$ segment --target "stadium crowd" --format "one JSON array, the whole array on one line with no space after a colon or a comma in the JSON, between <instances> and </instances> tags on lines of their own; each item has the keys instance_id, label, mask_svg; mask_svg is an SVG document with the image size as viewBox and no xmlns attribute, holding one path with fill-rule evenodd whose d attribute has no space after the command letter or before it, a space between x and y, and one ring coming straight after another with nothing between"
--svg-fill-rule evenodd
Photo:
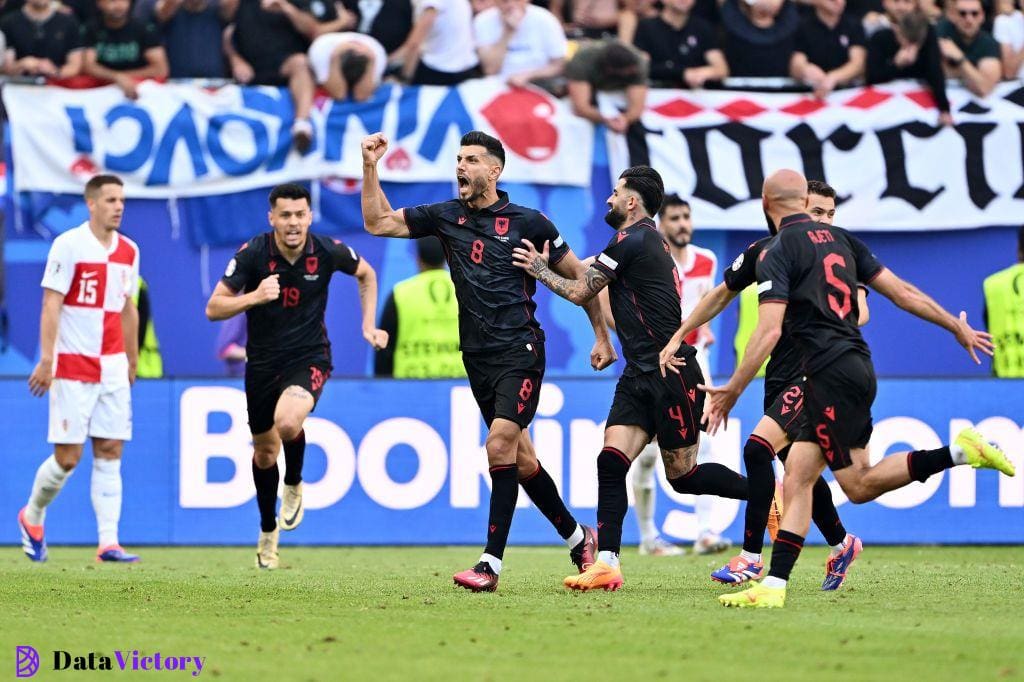
<instances>
[{"instance_id":1,"label":"stadium crowd","mask_svg":"<svg viewBox=\"0 0 1024 682\"><path fill-rule=\"evenodd\" d=\"M296 144L301 148L312 140L308 114L318 87L335 99L367 100L385 78L413 84L453 85L480 76L499 76L515 87L533 83L559 95L568 94L576 113L620 132L639 116L648 85L696 89L732 78L786 78L822 97L838 87L911 78L927 81L944 124L950 121L945 79L956 78L975 95L985 97L1002 78L1018 78L1024 71L1024 12L1010 0L945 0L839 0L568 0L439 0L133 0L6 0L0 7L4 74L64 81L112 81L134 99L139 79L230 79L245 84L288 86L294 99ZM625 91L627 105L620 115L603 115L593 104L594 89Z\"/></svg>"}]
</instances>

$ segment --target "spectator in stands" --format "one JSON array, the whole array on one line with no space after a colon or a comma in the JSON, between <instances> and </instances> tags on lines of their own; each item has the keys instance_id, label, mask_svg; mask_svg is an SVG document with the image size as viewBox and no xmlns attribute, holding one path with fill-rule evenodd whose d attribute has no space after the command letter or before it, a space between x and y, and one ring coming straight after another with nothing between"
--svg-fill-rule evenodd
<instances>
[{"instance_id":1,"label":"spectator in stands","mask_svg":"<svg viewBox=\"0 0 1024 682\"><path fill-rule=\"evenodd\" d=\"M308 59L317 83L334 99L343 100L349 97L358 102L369 100L380 84L387 64L387 56L382 45L370 36L354 32L325 33L314 40L308 51Z\"/></svg>"},{"instance_id":2,"label":"spectator in stands","mask_svg":"<svg viewBox=\"0 0 1024 682\"><path fill-rule=\"evenodd\" d=\"M227 76L224 53L219 48L225 23L224 6L217 0L136 0L133 16L143 23L155 23L162 35L168 59L170 78L202 78L219 79Z\"/></svg>"},{"instance_id":3,"label":"spectator in stands","mask_svg":"<svg viewBox=\"0 0 1024 682\"><path fill-rule=\"evenodd\" d=\"M724 55L717 45L714 28L701 18L691 14L695 0L664 0L663 8L659 16L641 20L636 31L635 46L647 54L650 60L649 72L651 80L673 87L702 88L707 81L720 81L729 76L729 69Z\"/></svg>"},{"instance_id":4,"label":"spectator in stands","mask_svg":"<svg viewBox=\"0 0 1024 682\"><path fill-rule=\"evenodd\" d=\"M83 31L84 59L84 72L95 78L112 81L131 99L137 99L136 81L146 79L165 79L169 73L167 56L155 27L135 20L130 14L130 0L97 0L99 16L86 24Z\"/></svg>"},{"instance_id":5,"label":"spectator in stands","mask_svg":"<svg viewBox=\"0 0 1024 682\"><path fill-rule=\"evenodd\" d=\"M941 57L935 32L926 15L918 10L900 16L892 28L884 28L877 31L868 39L867 82L872 85L899 79L917 79L926 81L930 88L940 113L940 124L952 125L949 102L946 93L946 83L941 64Z\"/></svg>"},{"instance_id":6,"label":"spectator in stands","mask_svg":"<svg viewBox=\"0 0 1024 682\"><path fill-rule=\"evenodd\" d=\"M398 378L458 378L466 376L459 345L458 306L450 274L445 268L444 252L440 241L435 236L416 240L418 274L395 285L382 310L379 327L388 332L391 343L375 354L374 375Z\"/></svg>"},{"instance_id":7,"label":"spectator in stands","mask_svg":"<svg viewBox=\"0 0 1024 682\"><path fill-rule=\"evenodd\" d=\"M3 73L10 75L44 76L50 78L69 78L78 75L82 69L83 57L79 22L72 16L58 11L56 6L49 0L28 0L20 10L6 15L0 22L0 30L6 40L6 46Z\"/></svg>"},{"instance_id":8,"label":"spectator in stands","mask_svg":"<svg viewBox=\"0 0 1024 682\"><path fill-rule=\"evenodd\" d=\"M739 77L788 77L790 61L794 49L795 35L799 27L799 13L793 4L785 0L726 0L721 8L723 29L725 34L725 53L731 75Z\"/></svg>"},{"instance_id":9,"label":"spectator in stands","mask_svg":"<svg viewBox=\"0 0 1024 682\"><path fill-rule=\"evenodd\" d=\"M981 0L946 0L953 3L954 21L943 20L938 23L937 28L945 73L950 78L958 78L966 88L979 97L986 97L999 82L1002 72L999 46L990 33L982 28L985 18L985 11Z\"/></svg>"},{"instance_id":10,"label":"spectator in stands","mask_svg":"<svg viewBox=\"0 0 1024 682\"><path fill-rule=\"evenodd\" d=\"M471 5L474 18L475 17L485 10L490 9L496 6L496 0L471 0Z\"/></svg>"},{"instance_id":11,"label":"spectator in stands","mask_svg":"<svg viewBox=\"0 0 1024 682\"><path fill-rule=\"evenodd\" d=\"M567 42L560 23L549 11L531 4L526 0L497 0L496 6L482 12L474 18L474 35L484 75L498 75L514 86L521 87L534 80L549 79L561 76L564 69L567 47Z\"/></svg>"},{"instance_id":12,"label":"spectator in stands","mask_svg":"<svg viewBox=\"0 0 1024 682\"><path fill-rule=\"evenodd\" d=\"M877 0L867 0L872 5L864 15L862 23L868 38L881 28L892 28L901 17L915 11L920 11L931 21L935 21L942 17L942 10L935 0L882 0L877 5Z\"/></svg>"},{"instance_id":13,"label":"spectator in stands","mask_svg":"<svg viewBox=\"0 0 1024 682\"><path fill-rule=\"evenodd\" d=\"M790 64L790 75L812 87L815 96L824 98L837 87L843 87L862 80L865 72L866 54L866 40L861 23L852 17L844 15L846 0L813 0L814 11L802 19L796 38L794 51Z\"/></svg>"},{"instance_id":14,"label":"spectator in stands","mask_svg":"<svg viewBox=\"0 0 1024 682\"><path fill-rule=\"evenodd\" d=\"M405 43L391 57L402 64L401 71L403 77L414 85L456 85L464 81L481 75L479 60L472 39L472 11L469 0L414 0L415 24Z\"/></svg>"},{"instance_id":15,"label":"spectator in stands","mask_svg":"<svg viewBox=\"0 0 1024 682\"><path fill-rule=\"evenodd\" d=\"M566 14L566 0L550 0L549 8L552 14L563 20L568 16L564 29L567 36L574 39L586 38L595 39L614 38L618 35L620 16L623 7L622 0L569 0L569 15Z\"/></svg>"},{"instance_id":16,"label":"spectator in stands","mask_svg":"<svg viewBox=\"0 0 1024 682\"><path fill-rule=\"evenodd\" d=\"M383 46L387 54L391 55L403 45L408 37L413 25L413 8L410 0L344 0L344 7L355 16L356 20L354 31L374 37Z\"/></svg>"},{"instance_id":17,"label":"spectator in stands","mask_svg":"<svg viewBox=\"0 0 1024 682\"><path fill-rule=\"evenodd\" d=\"M618 33L619 40L627 44L635 44L636 32L639 22L646 19L652 19L659 16L662 4L661 0L631 0L633 1L619 12ZM688 14L694 14L692 7Z\"/></svg>"},{"instance_id":18,"label":"spectator in stands","mask_svg":"<svg viewBox=\"0 0 1024 682\"><path fill-rule=\"evenodd\" d=\"M625 133L628 128L639 120L644 108L647 91L648 66L645 57L634 48L613 40L582 43L566 66L565 72L568 83L568 93L574 114L596 123L603 123L616 133ZM625 97L625 111L604 113L597 107L596 92L600 91L622 91Z\"/></svg>"},{"instance_id":19,"label":"spectator in stands","mask_svg":"<svg viewBox=\"0 0 1024 682\"><path fill-rule=\"evenodd\" d=\"M309 10L310 0L221 0L225 5L225 15L235 23L225 31L224 48L234 79L243 84L287 86L290 91L294 108L294 120L291 129L294 148L301 154L306 154L312 143L313 129L309 117L315 91L315 85L306 52L319 27L317 20Z\"/></svg>"},{"instance_id":20,"label":"spectator in stands","mask_svg":"<svg viewBox=\"0 0 1024 682\"><path fill-rule=\"evenodd\" d=\"M1008 6L1005 12L996 17L993 28L993 36L1000 45L1001 52L1002 74L1004 79L1024 79L1024 12L1007 2Z\"/></svg>"}]
</instances>

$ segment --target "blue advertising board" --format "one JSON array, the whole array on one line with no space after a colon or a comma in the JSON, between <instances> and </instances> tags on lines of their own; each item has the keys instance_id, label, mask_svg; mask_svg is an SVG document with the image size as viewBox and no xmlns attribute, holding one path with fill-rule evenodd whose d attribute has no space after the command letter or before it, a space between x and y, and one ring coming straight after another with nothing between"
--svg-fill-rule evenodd
<instances>
[{"instance_id":1,"label":"blue advertising board","mask_svg":"<svg viewBox=\"0 0 1024 682\"><path fill-rule=\"evenodd\" d=\"M484 538L489 484L483 444L486 434L467 385L460 382L436 381L331 380L306 427L305 522L285 540L301 544L477 544ZM253 544L259 531L250 468L251 452L242 384L226 380L139 381L133 390L134 438L125 448L121 539L127 544ZM1013 478L961 466L863 505L852 505L832 483L845 525L871 543L1024 543L1024 474ZM910 380L881 380L874 410L873 458L903 450L939 447L964 427L972 424L1005 449L1021 470L1024 457L1024 382L991 380ZM603 424L615 385L611 378L551 380L545 384L532 434L542 461L580 521L593 522L596 500L596 457L601 448ZM18 543L14 517L28 496L36 468L50 450L46 443L47 401L30 397L23 379L0 381L6 463L0 486L1 543ZM91 544L97 535L89 495L91 456L87 454L47 514L49 542ZM741 468L743 442L761 415L761 383L754 383L739 402L726 431L713 438L713 458L732 468ZM697 531L692 498L674 493L660 472L656 522L665 536L680 542L692 539ZM523 494L510 536L513 544L552 544L559 538ZM742 533L742 507L738 501L715 499L714 528L736 541ZM637 541L632 511L625 525L625 544Z\"/></svg>"}]
</instances>

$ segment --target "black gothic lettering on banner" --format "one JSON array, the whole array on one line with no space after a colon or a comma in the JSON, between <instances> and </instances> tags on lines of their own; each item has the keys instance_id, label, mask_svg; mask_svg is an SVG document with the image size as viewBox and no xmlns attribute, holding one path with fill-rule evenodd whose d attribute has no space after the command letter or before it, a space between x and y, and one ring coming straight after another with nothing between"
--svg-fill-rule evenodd
<instances>
[{"instance_id":1,"label":"black gothic lettering on banner","mask_svg":"<svg viewBox=\"0 0 1024 682\"><path fill-rule=\"evenodd\" d=\"M650 129L643 124L641 119L628 126L625 136L630 167L631 166L643 165L650 166L650 157L647 139L648 134L662 136L663 132Z\"/></svg>"},{"instance_id":2,"label":"black gothic lettering on banner","mask_svg":"<svg viewBox=\"0 0 1024 682\"><path fill-rule=\"evenodd\" d=\"M939 128L915 121L876 131L883 154L887 185L880 198L893 197L901 199L909 203L920 211L945 190L945 184L932 191L911 185L908 178L906 163L906 155L902 137L904 132L921 139L933 137L939 132Z\"/></svg>"},{"instance_id":3,"label":"black gothic lettering on banner","mask_svg":"<svg viewBox=\"0 0 1024 682\"><path fill-rule=\"evenodd\" d=\"M964 141L966 149L965 168L969 194L972 203L979 208L983 209L998 196L992 189L987 180L984 167L984 138L998 126L993 123L962 123L953 127Z\"/></svg>"},{"instance_id":4,"label":"black gothic lettering on banner","mask_svg":"<svg viewBox=\"0 0 1024 682\"><path fill-rule=\"evenodd\" d=\"M734 122L721 125L679 129L687 141L692 165L696 176L696 185L691 196L713 204L723 210L745 201L760 197L764 178L764 172L761 145L762 141L771 137L771 133ZM714 183L712 175L707 139L707 135L711 130L716 130L739 146L748 192L746 197L738 198Z\"/></svg>"},{"instance_id":5,"label":"black gothic lettering on banner","mask_svg":"<svg viewBox=\"0 0 1024 682\"><path fill-rule=\"evenodd\" d=\"M841 151L848 152L855 148L862 139L863 134L852 130L844 124L837 128L825 138L818 138L812 128L806 123L801 123L785 134L796 145L800 153L805 177L822 181L828 182L825 170L823 157L824 143L828 142ZM849 194L836 196L836 204L840 205L852 196Z\"/></svg>"}]
</instances>

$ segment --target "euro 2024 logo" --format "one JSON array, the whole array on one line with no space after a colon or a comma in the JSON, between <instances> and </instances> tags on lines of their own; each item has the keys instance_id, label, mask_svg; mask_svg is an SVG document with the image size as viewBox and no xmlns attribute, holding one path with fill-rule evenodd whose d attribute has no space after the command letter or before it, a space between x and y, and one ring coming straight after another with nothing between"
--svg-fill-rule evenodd
<instances>
[{"instance_id":1,"label":"euro 2024 logo","mask_svg":"<svg viewBox=\"0 0 1024 682\"><path fill-rule=\"evenodd\" d=\"M39 653L34 647L25 645L20 645L16 647L16 677L21 678L33 677L39 669L40 662Z\"/></svg>"}]
</instances>

